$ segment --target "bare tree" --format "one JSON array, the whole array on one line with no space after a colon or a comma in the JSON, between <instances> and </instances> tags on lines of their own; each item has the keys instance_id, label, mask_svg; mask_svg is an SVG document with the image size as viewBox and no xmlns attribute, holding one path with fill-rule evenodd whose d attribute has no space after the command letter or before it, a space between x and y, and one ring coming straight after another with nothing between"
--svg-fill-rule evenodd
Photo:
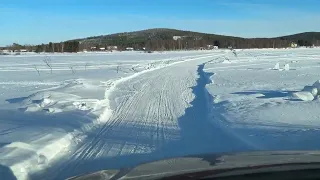
<instances>
[{"instance_id":1,"label":"bare tree","mask_svg":"<svg viewBox=\"0 0 320 180\"><path fill-rule=\"evenodd\" d=\"M229 58L225 56L224 57L226 61L227 59L227 61L231 62Z\"/></svg>"},{"instance_id":2,"label":"bare tree","mask_svg":"<svg viewBox=\"0 0 320 180\"><path fill-rule=\"evenodd\" d=\"M122 63L118 63L117 65L117 69L116 70L118 74L120 70L123 71L121 68Z\"/></svg>"},{"instance_id":3,"label":"bare tree","mask_svg":"<svg viewBox=\"0 0 320 180\"><path fill-rule=\"evenodd\" d=\"M75 70L73 66L69 66L69 67L72 72L72 74L75 74Z\"/></svg>"},{"instance_id":4,"label":"bare tree","mask_svg":"<svg viewBox=\"0 0 320 180\"><path fill-rule=\"evenodd\" d=\"M36 65L34 65L34 67L40 77L40 72Z\"/></svg>"},{"instance_id":5,"label":"bare tree","mask_svg":"<svg viewBox=\"0 0 320 180\"><path fill-rule=\"evenodd\" d=\"M237 53L233 48L232 53L233 53L235 57L237 57Z\"/></svg>"},{"instance_id":6,"label":"bare tree","mask_svg":"<svg viewBox=\"0 0 320 180\"><path fill-rule=\"evenodd\" d=\"M64 43L61 43L61 51L63 54L64 50Z\"/></svg>"},{"instance_id":7,"label":"bare tree","mask_svg":"<svg viewBox=\"0 0 320 180\"><path fill-rule=\"evenodd\" d=\"M87 68L89 65L89 63L86 63L85 66L85 70L87 70Z\"/></svg>"},{"instance_id":8,"label":"bare tree","mask_svg":"<svg viewBox=\"0 0 320 180\"><path fill-rule=\"evenodd\" d=\"M117 69L117 73L118 73L120 68L118 64Z\"/></svg>"},{"instance_id":9,"label":"bare tree","mask_svg":"<svg viewBox=\"0 0 320 180\"><path fill-rule=\"evenodd\" d=\"M47 56L46 56L43 61L48 67L50 70L52 75L52 71L51 58Z\"/></svg>"}]
</instances>

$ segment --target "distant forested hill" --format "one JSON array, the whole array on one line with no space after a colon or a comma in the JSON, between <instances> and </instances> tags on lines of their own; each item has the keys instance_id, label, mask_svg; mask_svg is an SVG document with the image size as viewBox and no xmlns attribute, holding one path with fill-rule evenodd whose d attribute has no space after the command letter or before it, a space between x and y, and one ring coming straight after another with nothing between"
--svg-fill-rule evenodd
<instances>
[{"instance_id":1,"label":"distant forested hill","mask_svg":"<svg viewBox=\"0 0 320 180\"><path fill-rule=\"evenodd\" d=\"M103 48L107 49L111 46L117 46L118 50L124 50L128 47L134 48L136 50L140 50L144 49L152 51L157 50L163 51L166 50L180 50L203 49L207 49L208 45L215 46L219 46L219 48L229 48L227 47L247 49L248 48L280 48L289 47L291 43L296 43L300 46L311 46L313 45L320 46L320 32L308 32L286 36L271 38L245 38L212 34L163 28L155 28L157 29L152 29L130 32L126 32L107 35L96 36L85 38L71 40L63 42L43 44L35 46L23 46L15 44L10 48L15 49L20 49L24 48L38 52L46 51L47 52L74 52L81 51L85 49L90 50L93 46L97 49Z\"/></svg>"}]
</instances>

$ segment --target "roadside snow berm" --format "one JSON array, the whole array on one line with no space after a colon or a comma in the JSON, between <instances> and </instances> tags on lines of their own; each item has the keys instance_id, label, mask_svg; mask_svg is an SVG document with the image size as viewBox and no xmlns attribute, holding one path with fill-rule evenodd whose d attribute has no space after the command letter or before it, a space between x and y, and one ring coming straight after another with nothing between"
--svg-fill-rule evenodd
<instances>
[{"instance_id":1,"label":"roadside snow berm","mask_svg":"<svg viewBox=\"0 0 320 180\"><path fill-rule=\"evenodd\" d=\"M318 80L311 86L305 86L302 91L293 93L293 96L303 101L311 101L315 99L319 99L320 95L320 80Z\"/></svg>"}]
</instances>

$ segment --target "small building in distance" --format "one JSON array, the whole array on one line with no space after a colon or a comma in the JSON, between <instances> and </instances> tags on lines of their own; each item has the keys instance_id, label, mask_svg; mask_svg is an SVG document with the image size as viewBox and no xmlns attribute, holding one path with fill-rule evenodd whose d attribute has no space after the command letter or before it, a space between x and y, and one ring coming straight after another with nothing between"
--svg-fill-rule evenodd
<instances>
[{"instance_id":1,"label":"small building in distance","mask_svg":"<svg viewBox=\"0 0 320 180\"><path fill-rule=\"evenodd\" d=\"M134 51L134 48L130 47L128 47L127 46L126 51Z\"/></svg>"},{"instance_id":2,"label":"small building in distance","mask_svg":"<svg viewBox=\"0 0 320 180\"><path fill-rule=\"evenodd\" d=\"M293 42L291 42L290 47L293 48L297 48L298 46L298 44Z\"/></svg>"},{"instance_id":3,"label":"small building in distance","mask_svg":"<svg viewBox=\"0 0 320 180\"><path fill-rule=\"evenodd\" d=\"M98 48L94 47L89 48L92 50L90 51L96 51L96 49Z\"/></svg>"},{"instance_id":4,"label":"small building in distance","mask_svg":"<svg viewBox=\"0 0 320 180\"><path fill-rule=\"evenodd\" d=\"M99 50L101 51L105 51L107 49L104 47L100 47Z\"/></svg>"},{"instance_id":5,"label":"small building in distance","mask_svg":"<svg viewBox=\"0 0 320 180\"><path fill-rule=\"evenodd\" d=\"M210 50L215 49L219 49L219 47L214 45L207 45L207 49Z\"/></svg>"},{"instance_id":6,"label":"small building in distance","mask_svg":"<svg viewBox=\"0 0 320 180\"><path fill-rule=\"evenodd\" d=\"M208 50L213 49L213 45L207 45L207 49L210 49Z\"/></svg>"},{"instance_id":7,"label":"small building in distance","mask_svg":"<svg viewBox=\"0 0 320 180\"><path fill-rule=\"evenodd\" d=\"M4 49L2 50L0 50L0 53L12 53L13 51L12 50Z\"/></svg>"},{"instance_id":8,"label":"small building in distance","mask_svg":"<svg viewBox=\"0 0 320 180\"><path fill-rule=\"evenodd\" d=\"M20 49L20 52L28 52L28 50L26 49Z\"/></svg>"},{"instance_id":9,"label":"small building in distance","mask_svg":"<svg viewBox=\"0 0 320 180\"><path fill-rule=\"evenodd\" d=\"M118 50L118 47L116 46L107 46L107 50L111 51L114 50Z\"/></svg>"},{"instance_id":10,"label":"small building in distance","mask_svg":"<svg viewBox=\"0 0 320 180\"><path fill-rule=\"evenodd\" d=\"M178 41L176 40L182 39L182 36L173 36L173 40Z\"/></svg>"},{"instance_id":11,"label":"small building in distance","mask_svg":"<svg viewBox=\"0 0 320 180\"><path fill-rule=\"evenodd\" d=\"M9 55L11 53L7 50L0 50L0 55Z\"/></svg>"}]
</instances>

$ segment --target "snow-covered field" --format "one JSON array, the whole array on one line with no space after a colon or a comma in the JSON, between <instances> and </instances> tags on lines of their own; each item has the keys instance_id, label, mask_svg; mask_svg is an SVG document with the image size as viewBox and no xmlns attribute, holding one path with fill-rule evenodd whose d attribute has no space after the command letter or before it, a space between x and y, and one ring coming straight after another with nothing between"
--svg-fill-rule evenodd
<instances>
[{"instance_id":1,"label":"snow-covered field","mask_svg":"<svg viewBox=\"0 0 320 180\"><path fill-rule=\"evenodd\" d=\"M202 153L229 152L261 150L308 150L320 148L317 138L320 134L320 115L317 110L319 104L316 89L311 87L315 81L319 80L320 56L320 49L292 49L288 50L237 50L236 54L228 50L175 52L154 53L150 54L135 52L93 54L89 53L6 56L0 56L0 170L6 179L62 179L82 174L109 168L131 167L140 163L171 157Z\"/></svg>"},{"instance_id":2,"label":"snow-covered field","mask_svg":"<svg viewBox=\"0 0 320 180\"><path fill-rule=\"evenodd\" d=\"M213 83L209 84L207 88L213 99L212 117L215 121L219 120L223 125L231 129L232 133L253 148L260 150L307 150L320 148L317 138L320 134L320 114L318 111L320 99L311 95L311 86L320 79L320 49L293 49L291 50L268 50L238 51L238 57L233 57L228 61L215 62L206 64L204 71L209 75ZM311 96L311 98L306 98L306 93ZM286 63L289 69L285 70ZM279 68L276 67L279 62Z\"/></svg>"}]
</instances>

